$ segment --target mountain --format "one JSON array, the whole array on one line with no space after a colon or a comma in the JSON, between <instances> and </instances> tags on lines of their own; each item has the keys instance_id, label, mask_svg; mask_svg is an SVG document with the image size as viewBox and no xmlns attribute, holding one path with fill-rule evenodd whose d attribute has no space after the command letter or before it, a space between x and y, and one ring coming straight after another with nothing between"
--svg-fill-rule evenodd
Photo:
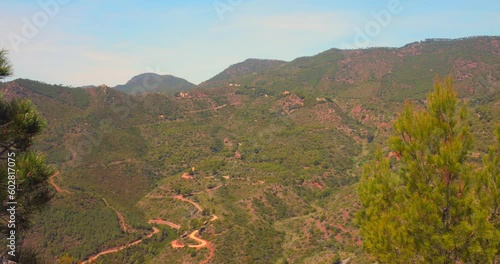
<instances>
[{"instance_id":1,"label":"mountain","mask_svg":"<svg viewBox=\"0 0 500 264\"><path fill-rule=\"evenodd\" d=\"M208 80L200 85L202 88L205 84L210 83L230 82L232 79L240 76L253 75L273 69L277 68L286 63L285 61L276 60L254 59L248 59L244 61L233 65L232 65L226 69L222 72Z\"/></svg>"},{"instance_id":2,"label":"mountain","mask_svg":"<svg viewBox=\"0 0 500 264\"><path fill-rule=\"evenodd\" d=\"M114 87L114 89L130 94L134 94L152 92L161 92L184 91L193 88L195 85L189 82L184 79L180 78L170 75L159 75L155 73L144 73L134 77L125 84Z\"/></svg>"},{"instance_id":3,"label":"mountain","mask_svg":"<svg viewBox=\"0 0 500 264\"><path fill-rule=\"evenodd\" d=\"M236 65L247 65L249 62L243 62L230 67L221 74L203 83L203 87L217 87L221 86L220 80L224 80L223 86L234 83L264 91L270 94L277 94L286 90L298 89L322 95L358 99L375 97L386 100L393 100L400 101L405 98L414 98L423 99L432 85L432 81L437 74L442 76L450 74L454 77L462 96L480 94L499 87L498 57L500 53L500 37L476 37L453 40L445 39L430 39L409 44L399 48L374 48L354 50L346 50L332 49L310 57L299 58L287 63L274 64L259 71L237 71ZM223 79L222 76L231 76ZM234 74L223 74L227 72Z\"/></svg>"},{"instance_id":4,"label":"mountain","mask_svg":"<svg viewBox=\"0 0 500 264\"><path fill-rule=\"evenodd\" d=\"M359 208L356 187L363 165L376 149L385 147L392 121L402 109L406 100L412 101L416 107L422 107L435 75L453 74L461 100L468 102L469 120L476 142L470 161L479 162L493 140L492 127L500 121L500 37L478 37L455 40L429 40L413 43L400 48L379 48L355 50L329 50L314 56L299 58L289 62L251 59L231 66L217 76L176 96L170 93L144 93L132 95L107 87L72 88L21 79L0 84L0 92L9 97L30 98L48 120L49 125L34 147L47 153L49 161L58 168L59 174L51 181L60 188L49 206L33 220L33 227L22 243L41 253L47 263L53 263L67 253L81 261L103 252L129 247L97 258L100 263L327 263L349 259L354 263L373 263L373 259L364 252L354 215Z\"/></svg>"}]
</instances>

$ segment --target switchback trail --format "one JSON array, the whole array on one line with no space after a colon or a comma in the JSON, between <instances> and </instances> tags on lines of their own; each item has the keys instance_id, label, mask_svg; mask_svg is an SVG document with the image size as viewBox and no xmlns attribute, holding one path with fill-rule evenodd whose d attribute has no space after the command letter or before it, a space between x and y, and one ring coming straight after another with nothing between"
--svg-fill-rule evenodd
<instances>
[{"instance_id":1,"label":"switchback trail","mask_svg":"<svg viewBox=\"0 0 500 264\"><path fill-rule=\"evenodd\" d=\"M188 237L192 240L193 240L199 243L196 245L189 244L188 247L199 249L201 248L205 248L205 247L209 249L209 255L206 259L199 263L205 264L210 262L209 261L213 258L215 251L215 247L208 241L197 237L200 231L196 230L191 233L190 233ZM187 202L195 206L199 211L201 213L203 210L201 206L195 202L192 201L185 198L181 195L176 195L178 196L174 196L174 198L182 201ZM172 242L172 247L175 248L182 248L185 246L176 240L173 241ZM211 222L216 220L219 218L215 215L212 215L212 217L209 221ZM221 187L219 186L215 188L213 188L215 189ZM211 191L212 189L208 190L207 191L207 192Z\"/></svg>"},{"instance_id":2,"label":"switchback trail","mask_svg":"<svg viewBox=\"0 0 500 264\"><path fill-rule=\"evenodd\" d=\"M153 227L153 232L142 238L133 242L124 245L111 248L103 251L91 256L86 260L81 263L84 264L91 263L95 261L101 256L118 252L132 246L142 243L144 239L150 238L154 235L160 232L159 228ZM190 233L188 237L192 240L196 241L198 244L195 245L189 244L188 247L194 248L198 249L206 247L209 249L209 255L202 263L208 263L212 258L214 254L215 249L213 245L208 241L198 237L199 232L200 231L196 230ZM166 225L172 228L176 229L180 229L180 225L167 221L159 219L151 219L147 222L150 224ZM124 216L112 207L110 205L105 198L102 198L106 205L115 211L119 219L121 228L126 232L127 231L127 227ZM181 195L178 195L173 197L175 199L190 203L198 209L200 213L203 211L202 207L197 203L192 201L185 198ZM176 239L172 243L172 248L181 248L186 247ZM212 217L209 221L214 221L218 219L217 215L212 215Z\"/></svg>"},{"instance_id":3,"label":"switchback trail","mask_svg":"<svg viewBox=\"0 0 500 264\"><path fill-rule=\"evenodd\" d=\"M101 256L117 252L125 249L132 246L142 243L144 239L149 238L156 234L160 232L159 228L153 227L153 232L142 238L133 242L120 246L114 247L110 249L105 250L99 253L88 258L88 260L84 261L83 264L90 263L96 260ZM124 232L127 232L128 229L126 224L125 219L121 213L115 209L109 204L105 198L101 198L107 206L113 210L114 210L118 217L121 227ZM158 219L154 220L152 219L147 222L150 224L166 225L176 229L180 229L180 225L171 222Z\"/></svg>"},{"instance_id":4,"label":"switchback trail","mask_svg":"<svg viewBox=\"0 0 500 264\"><path fill-rule=\"evenodd\" d=\"M195 248L202 248L207 246L209 242L206 240L202 239L198 237L197 236L199 232L198 230L194 230L189 236L189 238L199 243L200 244L194 245L188 245L188 247Z\"/></svg>"}]
</instances>

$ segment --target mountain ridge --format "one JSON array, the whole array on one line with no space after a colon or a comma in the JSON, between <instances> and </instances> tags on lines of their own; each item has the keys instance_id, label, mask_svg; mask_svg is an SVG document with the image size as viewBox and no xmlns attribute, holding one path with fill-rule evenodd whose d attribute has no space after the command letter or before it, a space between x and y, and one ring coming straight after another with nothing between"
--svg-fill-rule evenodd
<instances>
[{"instance_id":1,"label":"mountain ridge","mask_svg":"<svg viewBox=\"0 0 500 264\"><path fill-rule=\"evenodd\" d=\"M224 70L220 73L209 79L201 83L200 86L202 86L206 83L224 80L228 80L237 75L245 74L253 74L277 67L287 62L281 60L267 59L262 59L250 58L240 62L231 65Z\"/></svg>"},{"instance_id":2,"label":"mountain ridge","mask_svg":"<svg viewBox=\"0 0 500 264\"><path fill-rule=\"evenodd\" d=\"M129 94L133 94L153 92L171 92L186 91L196 86L184 79L171 75L160 75L156 73L149 72L140 74L133 77L125 84L112 87L115 89Z\"/></svg>"}]
</instances>

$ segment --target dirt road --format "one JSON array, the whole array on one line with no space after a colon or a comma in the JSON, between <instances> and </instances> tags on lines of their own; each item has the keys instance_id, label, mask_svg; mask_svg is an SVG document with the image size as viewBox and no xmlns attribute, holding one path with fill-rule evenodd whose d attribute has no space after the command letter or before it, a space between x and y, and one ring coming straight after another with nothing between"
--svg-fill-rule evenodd
<instances>
[{"instance_id":1,"label":"dirt road","mask_svg":"<svg viewBox=\"0 0 500 264\"><path fill-rule=\"evenodd\" d=\"M175 240L171 242L171 244L172 248L176 249L177 248L184 248L185 246L185 245L177 240Z\"/></svg>"},{"instance_id":2,"label":"dirt road","mask_svg":"<svg viewBox=\"0 0 500 264\"><path fill-rule=\"evenodd\" d=\"M196 230L187 236L191 239L199 243L197 245L193 245L189 244L188 247L199 249L201 248L205 248L205 247L209 249L209 256L202 262L200 263L209 263L210 261L213 257L214 256L215 248L209 241L202 239L198 237L199 232L200 231ZM185 198L181 195L176 195L178 196L174 196L174 198L182 201L187 202L195 206L199 211L201 213L203 210L201 206L195 202L192 201ZM175 248L180 248L185 246L176 240L172 242L172 247ZM216 220L219 218L215 215L212 215L212 217L209 221L211 222ZM207 190L208 193L211 190Z\"/></svg>"},{"instance_id":3,"label":"dirt road","mask_svg":"<svg viewBox=\"0 0 500 264\"><path fill-rule=\"evenodd\" d=\"M84 264L91 263L96 260L101 256L109 254L118 252L132 246L142 243L144 239L149 238L156 234L160 232L159 228L153 227L153 232L142 238L136 241L124 245L111 248L89 257L87 261L81 262ZM207 247L209 250L209 257L202 262L207 263L213 257L215 249L213 245L208 241L198 237L200 231L196 230L189 234L188 238L199 243L195 245L189 244L188 247L194 248L198 249ZM167 221L159 219L150 219L147 223L152 224L166 225L172 228L176 229L180 229L180 225ZM120 222L120 225L125 232L127 231L127 227L124 216L109 205L105 198L103 198L104 203L116 212ZM190 203L197 208L200 213L203 211L202 207L197 203L185 198L181 194L173 197L175 199ZM177 240L171 242L173 248L182 248L186 246ZM216 220L219 218L215 215L212 215L211 222ZM57 176L56 172L51 178ZM57 189L56 186L52 185Z\"/></svg>"},{"instance_id":4,"label":"dirt road","mask_svg":"<svg viewBox=\"0 0 500 264\"><path fill-rule=\"evenodd\" d=\"M122 250L126 249L128 247L136 245L142 243L144 239L149 238L156 234L160 232L159 228L153 227L153 232L142 238L136 241L120 246L105 250L99 253L88 258L88 260L82 263L90 263L96 260L101 256L108 254L115 253ZM180 229L180 225L170 222L159 219L155 220L152 219L148 221L149 224L153 224L166 225L176 229ZM115 211L120 221L120 225L125 232L127 231L127 226L124 218L122 214L110 206L110 205L105 198L102 198L106 205Z\"/></svg>"},{"instance_id":5,"label":"dirt road","mask_svg":"<svg viewBox=\"0 0 500 264\"><path fill-rule=\"evenodd\" d=\"M176 229L180 229L181 226L177 224L168 221L160 220L162 219L154 220L152 219L148 221L149 224L153 224L166 225L172 228Z\"/></svg>"},{"instance_id":6,"label":"dirt road","mask_svg":"<svg viewBox=\"0 0 500 264\"><path fill-rule=\"evenodd\" d=\"M101 252L88 258L89 259L81 263L84 263L82 264L91 263L96 260L101 256L117 252L125 249L128 247L136 245L143 242L144 239L149 238L156 234L160 232L160 230L154 227L153 228L153 232L148 235L145 237L131 243L124 245L112 248Z\"/></svg>"},{"instance_id":7,"label":"dirt road","mask_svg":"<svg viewBox=\"0 0 500 264\"><path fill-rule=\"evenodd\" d=\"M198 113L210 111L216 111L223 108L227 106L227 104L223 104L225 105L218 106L214 106L211 108L199 110L195 110L186 112L185 113L189 114L194 113Z\"/></svg>"},{"instance_id":8,"label":"dirt road","mask_svg":"<svg viewBox=\"0 0 500 264\"><path fill-rule=\"evenodd\" d=\"M198 204L192 201L185 198L181 195L178 195L173 197L175 199L176 199L186 202L190 203L196 207L199 210L200 214L203 210L202 207Z\"/></svg>"},{"instance_id":9,"label":"dirt road","mask_svg":"<svg viewBox=\"0 0 500 264\"><path fill-rule=\"evenodd\" d=\"M105 198L102 198L106 205L110 208L116 213L119 220L120 225L123 231L126 232L128 231L125 220L122 214L111 206L107 201Z\"/></svg>"},{"instance_id":10,"label":"dirt road","mask_svg":"<svg viewBox=\"0 0 500 264\"><path fill-rule=\"evenodd\" d=\"M206 246L210 243L206 240L202 239L196 236L199 234L198 230L194 230L189 236L189 238L199 243L198 245L188 245L188 247L195 248L199 248L208 247Z\"/></svg>"},{"instance_id":11,"label":"dirt road","mask_svg":"<svg viewBox=\"0 0 500 264\"><path fill-rule=\"evenodd\" d=\"M72 193L62 188L55 184L54 179L56 177L59 175L59 171L57 171L50 177L49 178L49 184L53 186L55 188L56 192L61 193L66 193L70 194Z\"/></svg>"}]
</instances>

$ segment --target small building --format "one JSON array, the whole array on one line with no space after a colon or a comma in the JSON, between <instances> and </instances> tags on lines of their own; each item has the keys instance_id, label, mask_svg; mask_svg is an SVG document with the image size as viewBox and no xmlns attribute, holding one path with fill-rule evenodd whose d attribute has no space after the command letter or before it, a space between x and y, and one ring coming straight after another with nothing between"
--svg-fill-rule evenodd
<instances>
[{"instance_id":1,"label":"small building","mask_svg":"<svg viewBox=\"0 0 500 264\"><path fill-rule=\"evenodd\" d=\"M179 95L179 97L183 98L187 98L189 96L187 92L180 92Z\"/></svg>"}]
</instances>

